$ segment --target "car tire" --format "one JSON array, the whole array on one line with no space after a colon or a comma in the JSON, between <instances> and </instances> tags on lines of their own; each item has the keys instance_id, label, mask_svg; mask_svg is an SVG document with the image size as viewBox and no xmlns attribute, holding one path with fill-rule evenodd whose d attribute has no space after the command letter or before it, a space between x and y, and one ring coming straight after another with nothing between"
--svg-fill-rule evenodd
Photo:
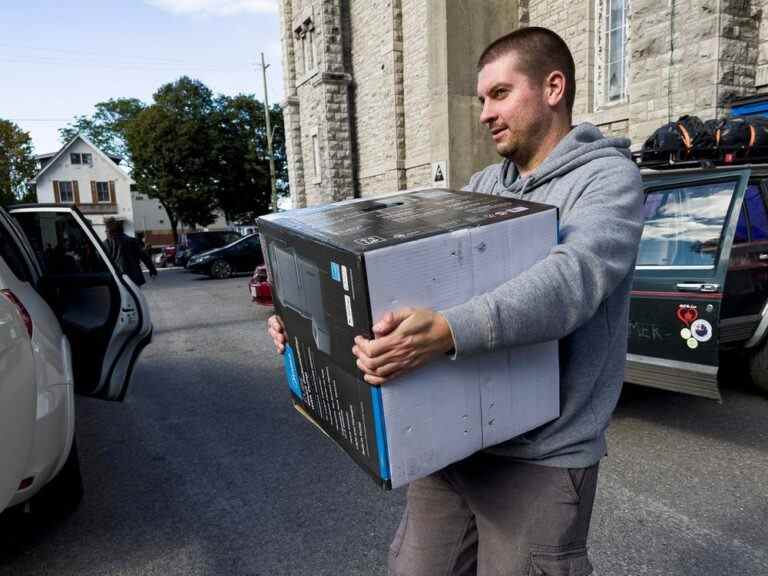
<instances>
[{"instance_id":1,"label":"car tire","mask_svg":"<svg viewBox=\"0 0 768 576\"><path fill-rule=\"evenodd\" d=\"M34 496L30 500L25 508L26 511L36 516L43 516L55 518L68 515L76 509L82 499L83 493L83 484L76 441L74 439L66 461L55 477L50 481Z\"/></svg>"},{"instance_id":2,"label":"car tire","mask_svg":"<svg viewBox=\"0 0 768 576\"><path fill-rule=\"evenodd\" d=\"M752 382L754 387L764 394L768 395L768 340L763 342L760 346L749 355L749 369Z\"/></svg>"},{"instance_id":3,"label":"car tire","mask_svg":"<svg viewBox=\"0 0 768 576\"><path fill-rule=\"evenodd\" d=\"M216 260L211 264L210 271L210 275L214 278L220 279L224 279L229 278L232 274L232 268L230 264L224 260Z\"/></svg>"}]
</instances>

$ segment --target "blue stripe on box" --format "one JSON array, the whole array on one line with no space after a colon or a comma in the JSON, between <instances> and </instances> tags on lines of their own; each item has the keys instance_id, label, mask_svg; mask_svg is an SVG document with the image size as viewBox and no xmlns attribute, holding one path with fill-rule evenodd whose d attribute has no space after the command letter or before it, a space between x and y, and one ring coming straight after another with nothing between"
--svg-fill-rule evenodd
<instances>
[{"instance_id":1,"label":"blue stripe on box","mask_svg":"<svg viewBox=\"0 0 768 576\"><path fill-rule=\"evenodd\" d=\"M381 480L390 480L390 473L388 459L388 453L382 403L381 392L380 387L375 386L371 386L370 389L377 445L377 449Z\"/></svg>"},{"instance_id":2,"label":"blue stripe on box","mask_svg":"<svg viewBox=\"0 0 768 576\"><path fill-rule=\"evenodd\" d=\"M341 280L341 272L339 264L335 263L336 262L331 262L331 276L334 281L340 282Z\"/></svg>"},{"instance_id":3,"label":"blue stripe on box","mask_svg":"<svg viewBox=\"0 0 768 576\"><path fill-rule=\"evenodd\" d=\"M284 356L284 365L289 387L294 394L300 399L302 399L302 392L300 380L296 366L294 353L290 345L286 345Z\"/></svg>"}]
</instances>

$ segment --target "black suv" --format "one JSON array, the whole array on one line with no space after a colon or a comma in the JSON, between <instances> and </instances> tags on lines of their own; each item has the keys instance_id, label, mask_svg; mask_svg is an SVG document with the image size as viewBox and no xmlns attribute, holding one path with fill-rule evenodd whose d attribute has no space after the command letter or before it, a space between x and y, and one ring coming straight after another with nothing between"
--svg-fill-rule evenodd
<instances>
[{"instance_id":1,"label":"black suv","mask_svg":"<svg viewBox=\"0 0 768 576\"><path fill-rule=\"evenodd\" d=\"M632 295L626 381L720 399L717 375L726 352L732 352L748 366L754 385L768 393L768 228L768 163L725 166L694 162L683 168L644 169L645 223L634 278Z\"/></svg>"},{"instance_id":2,"label":"black suv","mask_svg":"<svg viewBox=\"0 0 768 576\"><path fill-rule=\"evenodd\" d=\"M232 231L210 231L206 232L191 232L184 235L177 247L176 256L176 265L186 267L190 258L193 256L212 249L227 245L242 237L239 233Z\"/></svg>"}]
</instances>

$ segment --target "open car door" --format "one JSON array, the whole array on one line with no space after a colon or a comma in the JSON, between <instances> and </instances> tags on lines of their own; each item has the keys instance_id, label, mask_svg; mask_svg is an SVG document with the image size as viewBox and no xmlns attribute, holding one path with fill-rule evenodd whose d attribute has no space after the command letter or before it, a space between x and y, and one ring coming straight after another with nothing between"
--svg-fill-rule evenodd
<instances>
[{"instance_id":1,"label":"open car door","mask_svg":"<svg viewBox=\"0 0 768 576\"><path fill-rule=\"evenodd\" d=\"M12 208L8 210L24 232L30 248L39 263L42 273L39 290L55 313L70 343L72 354L74 385L77 393L109 400L122 400L126 394L133 367L141 351L151 340L152 326L146 299L129 278L118 271L90 224L75 207L56 205L29 205Z\"/></svg>"},{"instance_id":2,"label":"open car door","mask_svg":"<svg viewBox=\"0 0 768 576\"><path fill-rule=\"evenodd\" d=\"M631 302L626 381L720 399L717 381L719 361L720 315L729 258L750 169L746 168L703 172L654 175L644 179L645 197L645 222L635 270Z\"/></svg>"}]
</instances>

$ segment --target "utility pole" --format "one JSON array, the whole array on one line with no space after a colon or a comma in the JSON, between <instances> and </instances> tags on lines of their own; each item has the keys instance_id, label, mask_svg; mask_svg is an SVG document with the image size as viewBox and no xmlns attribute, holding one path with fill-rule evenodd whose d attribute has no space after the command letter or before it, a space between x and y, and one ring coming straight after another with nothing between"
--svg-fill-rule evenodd
<instances>
[{"instance_id":1,"label":"utility pole","mask_svg":"<svg viewBox=\"0 0 768 576\"><path fill-rule=\"evenodd\" d=\"M278 212L276 184L275 167L272 144L272 133L267 91L267 85L266 70L269 66L265 61L263 51L261 54L261 64L263 80L264 94L264 105L266 125L267 146L270 174L272 212Z\"/></svg>"}]
</instances>

